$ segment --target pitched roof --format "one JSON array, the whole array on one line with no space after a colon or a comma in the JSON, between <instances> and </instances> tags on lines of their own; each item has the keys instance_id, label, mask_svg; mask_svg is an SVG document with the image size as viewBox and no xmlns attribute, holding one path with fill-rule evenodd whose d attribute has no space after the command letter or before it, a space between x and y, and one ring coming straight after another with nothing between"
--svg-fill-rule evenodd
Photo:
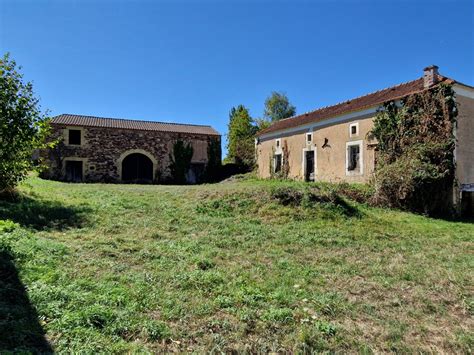
<instances>
[{"instance_id":1,"label":"pitched roof","mask_svg":"<svg viewBox=\"0 0 474 355\"><path fill-rule=\"evenodd\" d=\"M411 94L425 90L423 80L423 76L421 78L394 86L365 95L330 106L325 107L312 111L277 121L267 128L259 132L258 135L269 133L300 126L305 124L317 122L351 112L369 108L383 103L389 101L399 99ZM444 82L449 83L454 83L455 81L444 76L438 75L438 83Z\"/></svg>"},{"instance_id":2,"label":"pitched roof","mask_svg":"<svg viewBox=\"0 0 474 355\"><path fill-rule=\"evenodd\" d=\"M183 124L162 122L111 118L106 118L90 116L67 114L62 114L52 119L51 124L58 124L72 126L82 126L91 127L110 128L147 131L155 131L179 133L183 133L209 135L220 135L217 131L210 126L204 125Z\"/></svg>"}]
</instances>

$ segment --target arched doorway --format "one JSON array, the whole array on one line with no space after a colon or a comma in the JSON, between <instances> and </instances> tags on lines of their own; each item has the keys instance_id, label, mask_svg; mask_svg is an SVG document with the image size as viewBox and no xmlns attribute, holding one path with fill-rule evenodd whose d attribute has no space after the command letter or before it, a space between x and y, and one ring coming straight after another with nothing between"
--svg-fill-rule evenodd
<instances>
[{"instance_id":1,"label":"arched doorway","mask_svg":"<svg viewBox=\"0 0 474 355\"><path fill-rule=\"evenodd\" d=\"M151 183L153 180L153 163L151 159L145 155L140 153L133 153L128 155L123 159L122 164L122 181L126 182L145 183Z\"/></svg>"}]
</instances>

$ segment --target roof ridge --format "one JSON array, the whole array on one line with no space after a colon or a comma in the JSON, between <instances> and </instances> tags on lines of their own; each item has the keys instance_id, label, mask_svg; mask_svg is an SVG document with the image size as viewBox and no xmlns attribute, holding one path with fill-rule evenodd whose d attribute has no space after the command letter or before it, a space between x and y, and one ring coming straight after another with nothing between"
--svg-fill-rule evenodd
<instances>
[{"instance_id":1,"label":"roof ridge","mask_svg":"<svg viewBox=\"0 0 474 355\"><path fill-rule=\"evenodd\" d=\"M123 118L102 117L98 116L86 115L82 115L66 113L61 114L54 117L65 116L69 116L82 117L98 119L104 119L120 121L136 122L155 123L171 125L189 126L204 127L208 127L212 128L212 126L210 125L190 124L182 123L168 122L158 121L142 120Z\"/></svg>"},{"instance_id":2,"label":"roof ridge","mask_svg":"<svg viewBox=\"0 0 474 355\"><path fill-rule=\"evenodd\" d=\"M291 117L274 122L268 127L258 132L259 136L303 125L322 121L329 118L361 110L378 105L384 102L394 100L398 100L408 95L430 89L435 86L425 87L424 76L415 79L390 86L362 95L346 100L329 105L320 107ZM436 86L445 83L456 83L456 81L448 77L438 74L437 79Z\"/></svg>"},{"instance_id":3,"label":"roof ridge","mask_svg":"<svg viewBox=\"0 0 474 355\"><path fill-rule=\"evenodd\" d=\"M286 120L293 119L298 117L307 115L325 109L356 100L368 96L387 90L392 89L415 82L423 78L421 77L416 79L404 82L394 85L381 89L362 95L355 97L354 98L342 101L332 104L320 107L316 109L312 110L280 120L278 122Z\"/></svg>"}]
</instances>

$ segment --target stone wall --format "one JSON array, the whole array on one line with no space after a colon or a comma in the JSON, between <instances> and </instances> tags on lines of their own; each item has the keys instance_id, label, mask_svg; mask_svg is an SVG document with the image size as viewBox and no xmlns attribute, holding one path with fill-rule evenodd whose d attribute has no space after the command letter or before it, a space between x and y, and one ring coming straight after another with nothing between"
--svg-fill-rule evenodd
<instances>
[{"instance_id":1,"label":"stone wall","mask_svg":"<svg viewBox=\"0 0 474 355\"><path fill-rule=\"evenodd\" d=\"M220 142L220 136L215 136L196 134L118 129L114 128L80 127L53 124L51 140L60 139L56 147L42 153L48 166L43 177L60 180L65 180L65 161L83 161L83 181L90 182L121 182L121 162L128 155L132 153L140 153L150 158L153 163L153 172L154 182L162 182L170 180L170 152L172 152L174 143L179 140L192 144L194 151L191 164L202 166L208 163L208 144L211 139L216 139ZM81 146L68 145L68 129L81 129Z\"/></svg>"}]
</instances>

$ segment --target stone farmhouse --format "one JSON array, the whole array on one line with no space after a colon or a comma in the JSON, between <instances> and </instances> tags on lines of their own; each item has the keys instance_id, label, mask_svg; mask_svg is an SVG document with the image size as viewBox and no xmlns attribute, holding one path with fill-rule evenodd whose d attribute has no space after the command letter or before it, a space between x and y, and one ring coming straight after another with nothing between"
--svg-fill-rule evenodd
<instances>
[{"instance_id":1,"label":"stone farmhouse","mask_svg":"<svg viewBox=\"0 0 474 355\"><path fill-rule=\"evenodd\" d=\"M258 174L261 178L268 178L282 169L284 158L288 159L286 166L289 178L311 181L348 182L368 182L374 171L376 164L376 142L370 140L368 134L373 127L373 119L383 103L398 100L408 95L426 90L443 82L452 84L456 95L456 101L458 108L457 125L455 129L456 145L455 151L456 169L455 175L456 183L450 205L460 209L461 203L471 212L474 200L474 88L438 74L438 66L430 66L424 69L424 75L418 79L391 87L350 100L275 122L270 127L259 132L256 143Z\"/></svg>"},{"instance_id":2,"label":"stone farmhouse","mask_svg":"<svg viewBox=\"0 0 474 355\"><path fill-rule=\"evenodd\" d=\"M52 132L52 139L59 139L59 144L46 152L48 169L43 173L44 177L59 180L77 182L133 182L142 183L163 182L171 179L170 166L170 155L173 151L174 144L180 140L194 147L190 168L186 176L187 183L196 183L201 181L209 158L209 148L212 143L219 147L217 160L221 160L220 151L221 138L218 132L209 126L107 118L66 114L62 114L53 118L51 122Z\"/></svg>"}]
</instances>

